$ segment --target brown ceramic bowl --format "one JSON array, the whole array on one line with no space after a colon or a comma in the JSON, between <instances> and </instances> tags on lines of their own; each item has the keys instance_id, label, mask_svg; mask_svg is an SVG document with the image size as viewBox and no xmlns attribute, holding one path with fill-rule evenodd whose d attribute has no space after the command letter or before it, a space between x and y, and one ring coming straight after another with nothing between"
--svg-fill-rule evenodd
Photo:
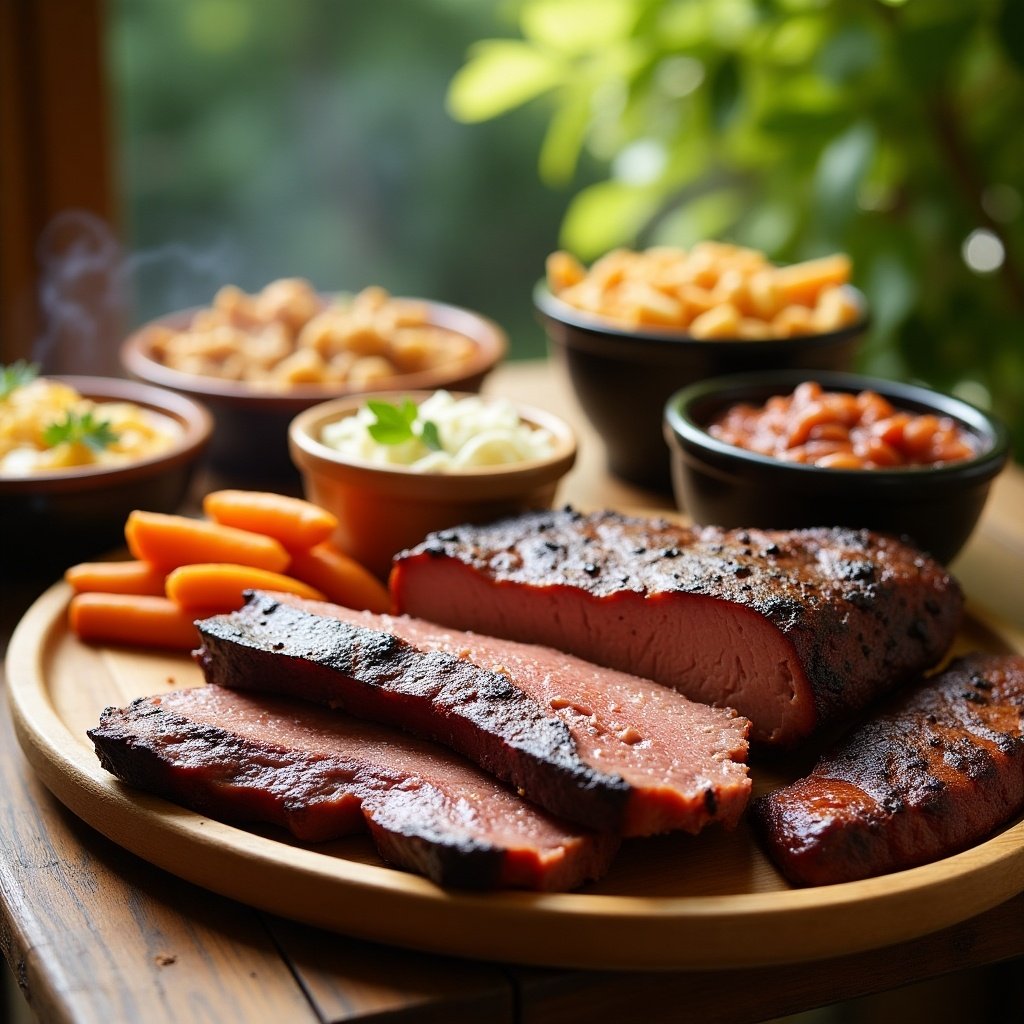
<instances>
[{"instance_id":1,"label":"brown ceramic bowl","mask_svg":"<svg viewBox=\"0 0 1024 1024\"><path fill-rule=\"evenodd\" d=\"M268 391L247 383L185 373L164 365L152 355L151 329L160 325L180 329L188 327L195 310L174 313L143 326L126 339L119 354L126 370L139 379L182 393L204 403L214 415L215 427L208 454L211 464L226 477L274 479L295 473L288 454L288 424L298 413L326 400L368 391L340 384L298 385L279 391ZM507 338L503 330L491 320L475 312L445 303L413 299L429 311L429 323L469 337L475 344L475 351L468 361L445 368L393 377L389 389L478 391L487 374L501 361L507 351Z\"/></svg>"},{"instance_id":2,"label":"brown ceramic bowl","mask_svg":"<svg viewBox=\"0 0 1024 1024\"><path fill-rule=\"evenodd\" d=\"M666 401L677 389L700 380L730 373L795 368L814 370L847 370L868 324L866 301L860 292L850 287L863 314L857 321L837 331L778 339L696 339L680 331L632 331L567 304L553 295L543 281L534 290L534 302L555 351L564 360L577 400L604 442L609 470L622 479L666 493L671 492L670 455L662 434L662 416Z\"/></svg>"},{"instance_id":3,"label":"brown ceramic bowl","mask_svg":"<svg viewBox=\"0 0 1024 1024\"><path fill-rule=\"evenodd\" d=\"M86 558L123 544L123 529L128 513L136 508L170 513L179 507L185 496L194 468L212 433L212 418L202 406L183 396L147 384L112 378L70 376L53 378L74 387L82 396L99 401L127 401L170 418L180 425L183 434L166 452L118 467L83 467L22 477L0 477L0 520L3 524L2 567L17 570L64 567L71 561Z\"/></svg>"},{"instance_id":4,"label":"brown ceramic bowl","mask_svg":"<svg viewBox=\"0 0 1024 1024\"><path fill-rule=\"evenodd\" d=\"M715 418L736 403L761 404L773 395L788 395L809 376L796 370L773 373L736 375L701 382L675 393L665 407L665 436L671 448L677 502L696 522L727 527L794 528L816 526L841 526L870 529L905 536L945 563L953 559L971 535L986 501L991 483L1008 459L1007 429L996 419L962 400L920 386L845 373L819 373L812 376L825 390L852 393L869 390L884 396L898 409L950 418L975 439L976 457L933 466L846 470L788 462L726 443L712 436L706 428Z\"/></svg>"},{"instance_id":5,"label":"brown ceramic bowl","mask_svg":"<svg viewBox=\"0 0 1024 1024\"><path fill-rule=\"evenodd\" d=\"M528 406L516 405L521 418L529 424L548 429L556 440L554 452L543 459L502 466L473 468L441 473L424 473L398 466L379 466L350 458L319 441L324 425L353 414L371 397L395 403L407 397L418 403L427 398L430 392L384 392L338 399L307 410L295 417L289 431L292 459L302 474L306 497L336 514L340 522L336 539L339 546L383 579L387 577L393 554L419 542L430 532L467 523L482 523L530 509L551 507L559 481L575 463L576 442L572 429L557 416Z\"/></svg>"}]
</instances>

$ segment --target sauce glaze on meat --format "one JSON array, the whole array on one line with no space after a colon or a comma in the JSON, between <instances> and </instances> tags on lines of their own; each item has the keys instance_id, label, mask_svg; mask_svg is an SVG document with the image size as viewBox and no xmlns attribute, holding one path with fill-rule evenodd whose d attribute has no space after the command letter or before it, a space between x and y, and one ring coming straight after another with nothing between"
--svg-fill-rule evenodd
<instances>
[{"instance_id":1,"label":"sauce glaze on meat","mask_svg":"<svg viewBox=\"0 0 1024 1024\"><path fill-rule=\"evenodd\" d=\"M956 660L947 670L906 693L858 728L820 759L809 775L756 801L753 809L769 853L785 876L796 885L822 885L865 878L919 865L951 855L981 840L1024 809L1024 657L976 654Z\"/></svg>"}]
</instances>

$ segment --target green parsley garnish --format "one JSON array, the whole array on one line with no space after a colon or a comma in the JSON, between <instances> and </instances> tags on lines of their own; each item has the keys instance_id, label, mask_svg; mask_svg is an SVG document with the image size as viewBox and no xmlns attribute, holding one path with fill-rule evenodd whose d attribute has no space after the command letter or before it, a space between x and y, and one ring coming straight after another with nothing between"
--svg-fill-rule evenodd
<instances>
[{"instance_id":1,"label":"green parsley garnish","mask_svg":"<svg viewBox=\"0 0 1024 1024\"><path fill-rule=\"evenodd\" d=\"M0 366L0 400L5 399L16 390L32 382L38 376L39 366L20 359L7 366Z\"/></svg>"},{"instance_id":2,"label":"green parsley garnish","mask_svg":"<svg viewBox=\"0 0 1024 1024\"><path fill-rule=\"evenodd\" d=\"M442 449L438 428L431 420L423 421L418 432L414 428L419 410L415 403L407 398L398 406L380 400L369 400L366 405L374 415L376 420L367 427L372 438L380 444L394 445L419 438L430 450L438 451Z\"/></svg>"},{"instance_id":3,"label":"green parsley garnish","mask_svg":"<svg viewBox=\"0 0 1024 1024\"><path fill-rule=\"evenodd\" d=\"M81 415L69 410L63 419L55 422L46 427L43 433L43 442L49 449L63 443L80 443L95 452L100 452L118 441L118 434L112 430L109 421L95 419L92 410Z\"/></svg>"}]
</instances>

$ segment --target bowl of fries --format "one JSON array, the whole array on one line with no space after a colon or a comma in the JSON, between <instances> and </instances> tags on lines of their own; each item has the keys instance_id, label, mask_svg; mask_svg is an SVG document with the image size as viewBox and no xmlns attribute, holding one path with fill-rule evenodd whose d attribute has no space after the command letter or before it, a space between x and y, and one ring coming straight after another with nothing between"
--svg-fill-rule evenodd
<instances>
[{"instance_id":1,"label":"bowl of fries","mask_svg":"<svg viewBox=\"0 0 1024 1024\"><path fill-rule=\"evenodd\" d=\"M662 412L669 396L683 386L724 374L783 369L848 370L869 322L865 296L850 284L851 263L843 253L779 268L756 250L715 242L702 242L687 251L671 247L611 251L588 268L563 251L548 257L546 278L535 287L534 302L555 353L565 365L577 400L604 443L609 471L626 481L664 493L671 493L670 455L662 431Z\"/></svg>"},{"instance_id":2,"label":"bowl of fries","mask_svg":"<svg viewBox=\"0 0 1024 1024\"><path fill-rule=\"evenodd\" d=\"M507 336L498 325L475 311L435 301L394 296L374 285L354 295L324 295L303 279L279 279L251 295L230 284L220 289L209 307L175 313L146 324L125 340L120 353L122 365L134 377L199 400L214 414L215 426L208 457L214 468L229 477L274 479L294 475L287 442L288 424L299 412L332 398L391 388L476 390L507 351Z\"/></svg>"}]
</instances>

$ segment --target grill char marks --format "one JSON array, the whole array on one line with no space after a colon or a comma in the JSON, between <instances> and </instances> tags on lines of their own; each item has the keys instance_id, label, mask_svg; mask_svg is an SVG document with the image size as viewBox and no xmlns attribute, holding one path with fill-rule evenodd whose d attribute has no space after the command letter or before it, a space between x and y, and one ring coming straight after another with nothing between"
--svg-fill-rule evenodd
<instances>
[{"instance_id":1,"label":"grill char marks","mask_svg":"<svg viewBox=\"0 0 1024 1024\"><path fill-rule=\"evenodd\" d=\"M852 733L821 759L806 777L755 802L755 817L770 855L789 880L798 885L820 885L867 878L937 860L981 840L1024 808L1024 656L972 655L955 661L945 672L905 694Z\"/></svg>"},{"instance_id":2,"label":"grill char marks","mask_svg":"<svg viewBox=\"0 0 1024 1024\"><path fill-rule=\"evenodd\" d=\"M934 560L892 538L861 531L825 528L789 531L688 528L662 520L632 518L609 512L583 515L570 509L526 515L483 527L469 526L434 534L395 560L390 586L399 611L456 627L552 646L673 686L693 699L736 708L753 722L753 739L788 746L820 727L862 708L881 693L934 665L951 644L963 607L959 586Z\"/></svg>"},{"instance_id":3,"label":"grill char marks","mask_svg":"<svg viewBox=\"0 0 1024 1024\"><path fill-rule=\"evenodd\" d=\"M89 732L103 766L122 780L219 819L242 822L265 822L286 828L302 841L319 842L368 830L383 859L427 876L440 884L474 888L512 886L543 890L571 889L606 872L618 842L613 836L587 833L551 817L510 792L470 764L433 745L302 702L206 686L137 700L125 709L106 708L99 726Z\"/></svg>"},{"instance_id":4,"label":"grill char marks","mask_svg":"<svg viewBox=\"0 0 1024 1024\"><path fill-rule=\"evenodd\" d=\"M666 688L541 648L440 629L413 620L375 615L280 595L254 593L241 611L199 622L203 645L198 658L209 683L288 694L340 708L358 717L385 722L454 749L551 812L589 827L636 835L679 829L696 832L712 821L734 826L749 799L750 782L745 768L747 722L731 712L698 705Z\"/></svg>"}]
</instances>

